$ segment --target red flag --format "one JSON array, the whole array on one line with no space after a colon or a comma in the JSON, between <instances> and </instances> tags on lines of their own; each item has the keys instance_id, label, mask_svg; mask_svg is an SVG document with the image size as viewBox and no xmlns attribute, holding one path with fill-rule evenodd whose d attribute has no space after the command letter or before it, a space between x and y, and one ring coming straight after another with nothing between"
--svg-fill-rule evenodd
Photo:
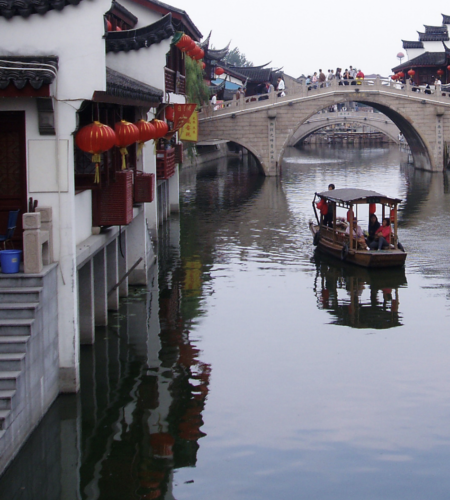
<instances>
[{"instance_id":1,"label":"red flag","mask_svg":"<svg viewBox=\"0 0 450 500\"><path fill-rule=\"evenodd\" d=\"M173 130L178 130L187 123L195 110L198 104L175 104L174 108L174 125Z\"/></svg>"}]
</instances>

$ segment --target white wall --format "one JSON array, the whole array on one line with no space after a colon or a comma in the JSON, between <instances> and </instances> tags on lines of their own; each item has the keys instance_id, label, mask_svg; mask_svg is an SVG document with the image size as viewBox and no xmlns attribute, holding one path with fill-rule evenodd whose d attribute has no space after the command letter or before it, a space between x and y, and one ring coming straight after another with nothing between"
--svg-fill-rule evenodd
<instances>
[{"instance_id":1,"label":"white wall","mask_svg":"<svg viewBox=\"0 0 450 500\"><path fill-rule=\"evenodd\" d=\"M425 41L421 43L423 43L425 53L426 52L444 52L444 47L442 41Z\"/></svg>"},{"instance_id":2,"label":"white wall","mask_svg":"<svg viewBox=\"0 0 450 500\"><path fill-rule=\"evenodd\" d=\"M415 59L413 58L417 57L425 52L425 49L406 49L406 52L408 60Z\"/></svg>"},{"instance_id":3,"label":"white wall","mask_svg":"<svg viewBox=\"0 0 450 500\"><path fill-rule=\"evenodd\" d=\"M130 77L164 91L165 85L164 68L166 64L166 55L170 48L170 44L172 37L158 44L154 44L147 48L142 48L136 51L122 52L117 53L109 52L106 56L106 65L110 68L126 75Z\"/></svg>"},{"instance_id":4,"label":"white wall","mask_svg":"<svg viewBox=\"0 0 450 500\"><path fill-rule=\"evenodd\" d=\"M92 190L86 190L75 195L75 199L76 227L75 245L78 245L92 235Z\"/></svg>"}]
</instances>

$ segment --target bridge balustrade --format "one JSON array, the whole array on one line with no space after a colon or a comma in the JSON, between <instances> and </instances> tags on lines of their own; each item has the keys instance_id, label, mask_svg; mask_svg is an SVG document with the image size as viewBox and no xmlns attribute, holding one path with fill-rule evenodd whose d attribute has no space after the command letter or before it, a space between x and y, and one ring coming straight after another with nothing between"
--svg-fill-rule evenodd
<instances>
[{"instance_id":1,"label":"bridge balustrade","mask_svg":"<svg viewBox=\"0 0 450 500\"><path fill-rule=\"evenodd\" d=\"M404 84L389 79L375 78L366 78L362 80L342 80L338 81L335 79L319 84L308 84L304 83L294 89L286 89L282 93L275 91L268 94L263 94L247 96L213 105L209 104L204 106L199 109L199 120L217 115L227 114L247 109L263 107L294 100L298 98L303 98L326 93L332 91L341 91L345 93L361 92L374 90L383 91L393 91L403 94L428 99L450 100L450 90L445 87L443 89L432 86L427 89L424 85L416 86L412 86L408 83Z\"/></svg>"}]
</instances>

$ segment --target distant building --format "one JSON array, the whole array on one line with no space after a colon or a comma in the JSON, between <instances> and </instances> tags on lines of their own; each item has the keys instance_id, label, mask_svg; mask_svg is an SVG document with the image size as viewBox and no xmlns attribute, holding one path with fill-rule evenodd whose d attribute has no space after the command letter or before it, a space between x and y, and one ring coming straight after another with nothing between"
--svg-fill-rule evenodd
<instances>
[{"instance_id":1,"label":"distant building","mask_svg":"<svg viewBox=\"0 0 450 500\"><path fill-rule=\"evenodd\" d=\"M450 40L449 36L450 16L446 15L442 15L443 21L441 26L424 26L425 32L418 32L418 41L409 41L403 40L403 47L407 54L408 60L391 69L395 74L401 71L408 77L407 72L411 69L415 71L413 80L417 85L430 83L434 83L433 77L437 77L438 70L442 70L443 74L439 77L444 84L450 82L450 73L446 68L450 63Z\"/></svg>"}]
</instances>

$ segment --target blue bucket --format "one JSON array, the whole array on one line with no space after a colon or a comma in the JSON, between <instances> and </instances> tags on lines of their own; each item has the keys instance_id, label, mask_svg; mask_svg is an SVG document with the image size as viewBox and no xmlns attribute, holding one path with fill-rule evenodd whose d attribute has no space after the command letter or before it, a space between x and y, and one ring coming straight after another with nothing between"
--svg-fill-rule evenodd
<instances>
[{"instance_id":1,"label":"blue bucket","mask_svg":"<svg viewBox=\"0 0 450 500\"><path fill-rule=\"evenodd\" d=\"M19 272L22 250L0 250L0 262L2 273L9 274L17 273Z\"/></svg>"}]
</instances>

